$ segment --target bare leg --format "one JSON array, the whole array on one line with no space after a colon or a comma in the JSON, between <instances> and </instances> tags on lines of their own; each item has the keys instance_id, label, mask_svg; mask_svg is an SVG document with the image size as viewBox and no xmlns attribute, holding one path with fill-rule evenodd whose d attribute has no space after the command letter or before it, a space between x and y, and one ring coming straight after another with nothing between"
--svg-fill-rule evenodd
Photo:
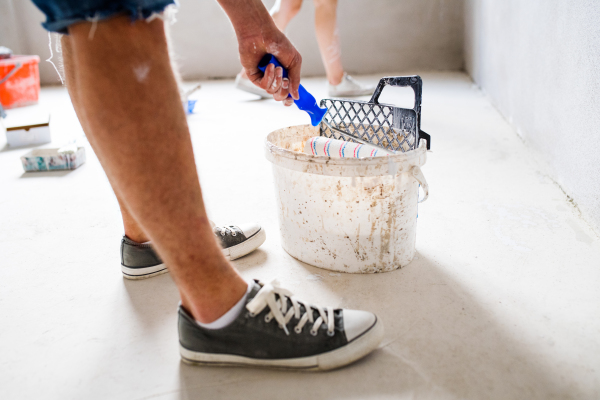
<instances>
[{"instance_id":1,"label":"bare leg","mask_svg":"<svg viewBox=\"0 0 600 400\"><path fill-rule=\"evenodd\" d=\"M62 55L64 62L64 69L67 86L72 103L77 114L82 124L83 129L86 133L90 130L88 126L83 126L85 119L81 117L82 111L80 107L79 93L77 89L78 87L76 79L76 75L73 70L73 55L72 51L71 38L66 35L62 35L61 40ZM150 239L145 233L141 227L126 208L124 202L117 196L118 203L121 211L125 235L129 238L137 242L142 243L146 242Z\"/></svg>"},{"instance_id":2,"label":"bare leg","mask_svg":"<svg viewBox=\"0 0 600 400\"><path fill-rule=\"evenodd\" d=\"M270 11L270 13L278 29L283 33L287 27L289 23L297 14L301 10L302 0L277 0L273 6ZM247 79L247 76L243 68L241 72L242 77Z\"/></svg>"},{"instance_id":3,"label":"bare leg","mask_svg":"<svg viewBox=\"0 0 600 400\"><path fill-rule=\"evenodd\" d=\"M133 217L126 207L123 201L117 196L117 198L121 212L124 229L125 236L134 241L140 243L144 243L149 241L150 237L144 232L142 228Z\"/></svg>"},{"instance_id":4,"label":"bare leg","mask_svg":"<svg viewBox=\"0 0 600 400\"><path fill-rule=\"evenodd\" d=\"M341 50L336 18L337 0L314 0L315 10L315 26L317 38L328 81L333 85L338 85L343 79L344 70L341 61Z\"/></svg>"},{"instance_id":5,"label":"bare leg","mask_svg":"<svg viewBox=\"0 0 600 400\"><path fill-rule=\"evenodd\" d=\"M91 23L76 24L69 27L71 51L65 55L65 67L76 111L84 129L117 195L134 220L139 222L168 266L181 294L183 306L200 322L210 322L221 316L237 302L245 292L246 284L223 255L210 226L204 207L188 130L176 83L170 64L163 22L159 19L148 23L141 21L131 23L130 17L122 16L98 22L93 40L88 39Z\"/></svg>"},{"instance_id":6,"label":"bare leg","mask_svg":"<svg viewBox=\"0 0 600 400\"><path fill-rule=\"evenodd\" d=\"M287 27L289 23L297 14L301 10L302 0L277 0L270 11L273 20L280 31L284 32Z\"/></svg>"}]
</instances>

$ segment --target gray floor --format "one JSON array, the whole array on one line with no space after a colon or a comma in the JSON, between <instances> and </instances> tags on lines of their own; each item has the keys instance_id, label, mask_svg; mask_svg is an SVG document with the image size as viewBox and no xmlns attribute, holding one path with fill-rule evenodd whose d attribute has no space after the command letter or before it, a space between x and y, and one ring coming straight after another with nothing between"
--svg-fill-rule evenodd
<instances>
[{"instance_id":1,"label":"gray floor","mask_svg":"<svg viewBox=\"0 0 600 400\"><path fill-rule=\"evenodd\" d=\"M348 368L327 373L299 373L254 369L190 367L179 362L176 326L177 291L168 274L140 282L124 281L119 270L120 213L108 183L89 145L87 164L69 173L23 173L19 160L25 149L10 149L0 144L0 397L4 399L181 399L196 398L251 399L429 399L463 398L474 399L591 399L600 397L600 239L586 225L567 196L550 179L512 129L464 74L424 74L423 128L433 136L433 148L423 169L431 188L431 198L419 208L417 258L404 269L377 275L338 275L294 260L280 248L270 165L263 156L264 136L277 128L306 122L305 114L234 90L231 81L208 81L198 94L198 113L188 118L202 183L211 218L223 223L257 220L267 229L268 240L260 250L234 263L246 278L276 279L300 298L319 303L372 310L382 318L387 332L383 344L373 354ZM42 91L42 103L51 108L55 146L74 138L85 142L64 88L49 88ZM323 79L304 80L318 98L325 97ZM404 94L389 90L388 101L400 100Z\"/></svg>"}]
</instances>

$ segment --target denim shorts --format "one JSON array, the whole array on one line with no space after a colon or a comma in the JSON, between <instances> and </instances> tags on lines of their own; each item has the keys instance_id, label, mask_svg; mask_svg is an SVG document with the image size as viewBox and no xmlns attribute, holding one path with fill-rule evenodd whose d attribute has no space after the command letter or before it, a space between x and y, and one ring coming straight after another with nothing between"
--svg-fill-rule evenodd
<instances>
[{"instance_id":1,"label":"denim shorts","mask_svg":"<svg viewBox=\"0 0 600 400\"><path fill-rule=\"evenodd\" d=\"M130 15L132 20L139 19L146 19L155 14L160 13L169 5L176 4L175 0L32 0L35 5L46 15L46 21L41 25L47 30L51 32L68 33L67 27L72 24L85 21L95 21L100 20L121 14Z\"/></svg>"}]
</instances>

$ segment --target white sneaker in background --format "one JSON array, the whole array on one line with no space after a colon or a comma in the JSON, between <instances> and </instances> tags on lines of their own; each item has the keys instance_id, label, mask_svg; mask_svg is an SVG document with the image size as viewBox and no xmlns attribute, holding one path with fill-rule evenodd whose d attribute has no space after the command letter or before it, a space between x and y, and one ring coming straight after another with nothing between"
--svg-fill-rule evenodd
<instances>
[{"instance_id":1,"label":"white sneaker in background","mask_svg":"<svg viewBox=\"0 0 600 400\"><path fill-rule=\"evenodd\" d=\"M264 90L259 87L255 85L248 79L242 77L240 72L236 77L235 83L235 87L240 90L254 94L259 96L262 98L272 98L272 96Z\"/></svg>"},{"instance_id":2,"label":"white sneaker in background","mask_svg":"<svg viewBox=\"0 0 600 400\"><path fill-rule=\"evenodd\" d=\"M345 73L339 85L332 85L328 83L328 95L332 97L355 96L370 95L375 91L375 86L370 85L362 84L356 81L350 76Z\"/></svg>"}]
</instances>

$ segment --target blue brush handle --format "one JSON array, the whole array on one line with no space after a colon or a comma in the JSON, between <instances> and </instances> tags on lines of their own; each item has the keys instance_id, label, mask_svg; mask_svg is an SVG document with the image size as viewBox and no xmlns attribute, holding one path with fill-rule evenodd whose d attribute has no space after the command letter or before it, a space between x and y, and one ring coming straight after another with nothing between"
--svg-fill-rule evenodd
<instances>
[{"instance_id":1,"label":"blue brush handle","mask_svg":"<svg viewBox=\"0 0 600 400\"><path fill-rule=\"evenodd\" d=\"M300 84L298 92L299 92L299 99L294 101L294 102L298 108L308 113L311 119L312 126L316 126L319 125L328 109L319 107L314 97ZM274 56L270 54L266 54L261 60L257 68L264 73L268 64L274 64L275 67L281 67L283 70L283 78L288 78L288 71L282 66ZM292 97L290 94L288 97Z\"/></svg>"}]
</instances>

